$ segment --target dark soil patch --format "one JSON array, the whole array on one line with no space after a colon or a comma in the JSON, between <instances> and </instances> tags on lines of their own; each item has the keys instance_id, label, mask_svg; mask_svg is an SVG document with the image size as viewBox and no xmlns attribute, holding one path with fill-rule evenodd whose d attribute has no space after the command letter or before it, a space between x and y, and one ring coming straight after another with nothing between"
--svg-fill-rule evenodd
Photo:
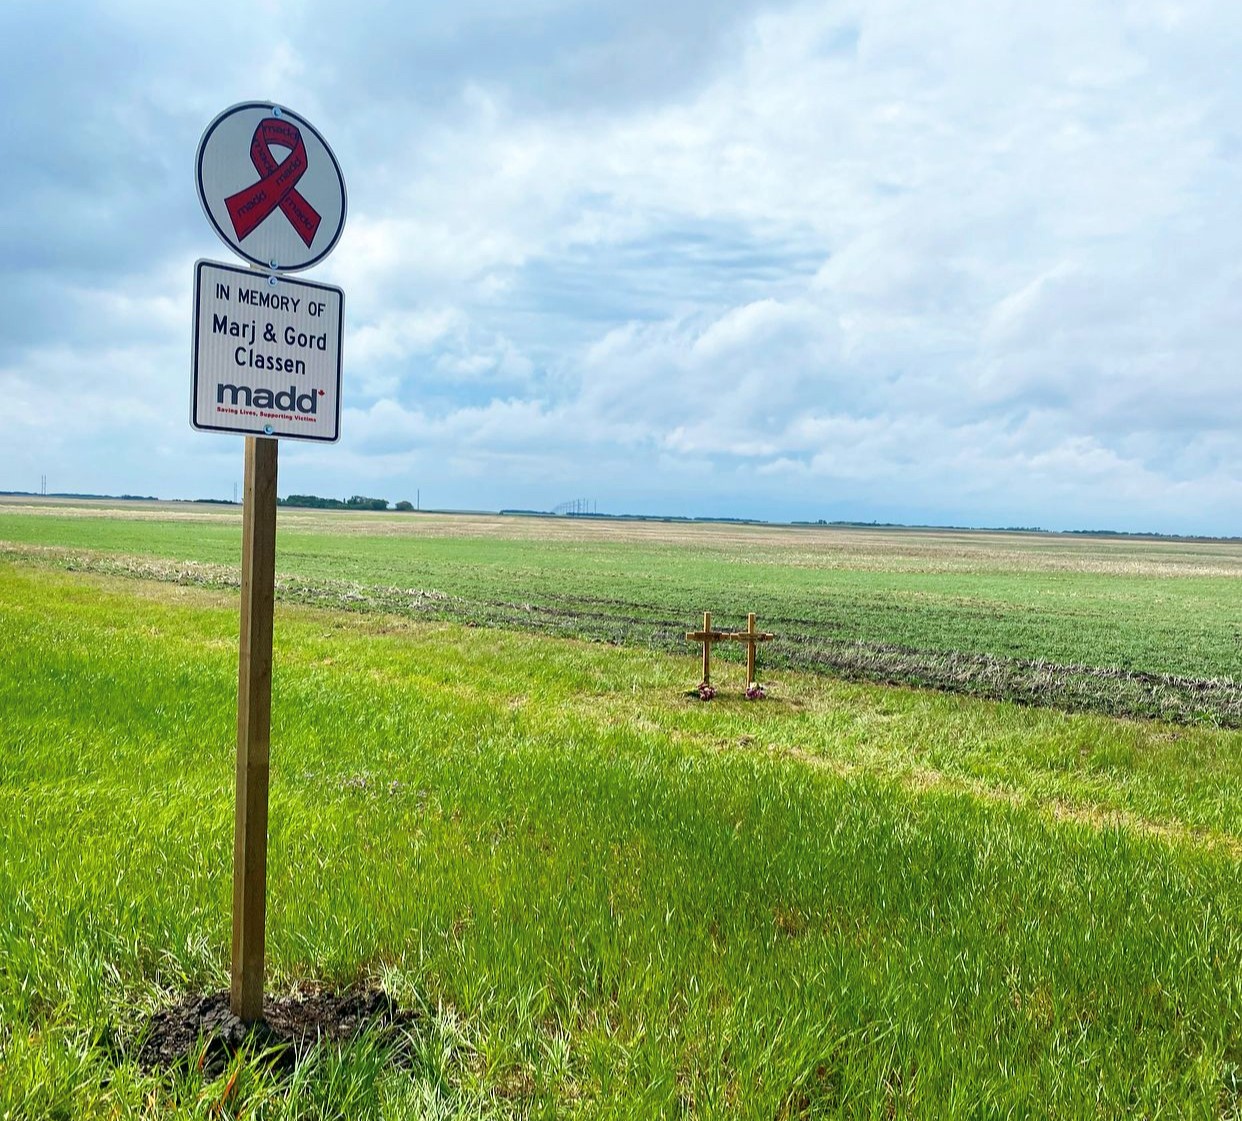
<instances>
[{"instance_id":1,"label":"dark soil patch","mask_svg":"<svg viewBox=\"0 0 1242 1121\"><path fill-rule=\"evenodd\" d=\"M378 990L336 991L307 988L285 996L265 997L262 1020L248 1026L230 1012L228 993L189 994L173 1007L156 1012L135 1034L132 1052L139 1066L149 1073L184 1066L196 1060L200 1039L206 1043L200 1067L208 1078L218 1077L241 1049L260 1054L277 1070L291 1071L320 1041L347 1042L368 1029L390 1040L399 1057L405 1040L401 1029L413 1026L415 1014L400 1010L386 994Z\"/></svg>"}]
</instances>

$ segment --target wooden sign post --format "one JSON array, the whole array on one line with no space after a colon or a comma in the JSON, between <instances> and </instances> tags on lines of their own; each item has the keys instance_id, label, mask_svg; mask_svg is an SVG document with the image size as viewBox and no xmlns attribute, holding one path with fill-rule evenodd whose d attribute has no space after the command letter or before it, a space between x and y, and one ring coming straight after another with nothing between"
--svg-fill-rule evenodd
<instances>
[{"instance_id":1,"label":"wooden sign post","mask_svg":"<svg viewBox=\"0 0 1242 1121\"><path fill-rule=\"evenodd\" d=\"M713 631L711 625L712 617L710 612L704 612L703 619L703 628L701 632L686 632L686 641L703 643L702 662L702 684L710 684L711 646L714 642L724 641L729 637L725 632Z\"/></svg>"},{"instance_id":2,"label":"wooden sign post","mask_svg":"<svg viewBox=\"0 0 1242 1121\"><path fill-rule=\"evenodd\" d=\"M262 1018L265 941L266 872L274 589L277 496L278 440L246 437L241 583L232 936L231 1011L247 1024Z\"/></svg>"},{"instance_id":3,"label":"wooden sign post","mask_svg":"<svg viewBox=\"0 0 1242 1121\"><path fill-rule=\"evenodd\" d=\"M246 436L241 580L230 1008L241 1021L252 1024L263 1016L274 589L279 438L334 443L340 435L344 293L338 288L289 277L322 261L338 243L346 217L346 186L336 157L312 123L287 108L267 102L244 102L221 112L202 134L196 158L196 184L206 218L224 243L250 265L249 269L201 260L195 264L191 424L197 430Z\"/></svg>"}]
</instances>

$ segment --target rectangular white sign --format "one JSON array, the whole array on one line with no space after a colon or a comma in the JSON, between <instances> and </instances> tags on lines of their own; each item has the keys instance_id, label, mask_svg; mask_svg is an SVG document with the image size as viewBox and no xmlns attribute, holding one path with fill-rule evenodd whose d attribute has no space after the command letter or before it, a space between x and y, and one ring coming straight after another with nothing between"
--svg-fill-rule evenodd
<instances>
[{"instance_id":1,"label":"rectangular white sign","mask_svg":"<svg viewBox=\"0 0 1242 1121\"><path fill-rule=\"evenodd\" d=\"M340 288L202 260L195 264L194 341L191 424L197 430L332 442L340 435L343 310L344 293Z\"/></svg>"}]
</instances>

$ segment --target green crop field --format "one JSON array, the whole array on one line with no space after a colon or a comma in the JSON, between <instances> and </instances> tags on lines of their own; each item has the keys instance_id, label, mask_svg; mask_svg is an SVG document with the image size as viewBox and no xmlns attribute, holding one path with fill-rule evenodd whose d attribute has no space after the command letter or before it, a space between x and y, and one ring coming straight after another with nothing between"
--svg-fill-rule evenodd
<instances>
[{"instance_id":1,"label":"green crop field","mask_svg":"<svg viewBox=\"0 0 1242 1121\"><path fill-rule=\"evenodd\" d=\"M782 640L764 653L773 665L820 670L856 680L899 682L1072 709L1242 727L1242 687L1234 679L1242 649L1242 543L1108 539L1042 535L679 525L552 519L371 515L290 510L281 511L278 569L284 599L357 610L368 609L673 650L684 648L683 635L705 609L737 626L751 610ZM122 510L91 505L0 504L0 550L84 568L217 586L236 584L240 514L226 507L132 504Z\"/></svg>"},{"instance_id":2,"label":"green crop field","mask_svg":"<svg viewBox=\"0 0 1242 1121\"><path fill-rule=\"evenodd\" d=\"M133 1058L143 1019L185 995L227 988L236 667L237 512L199 507L8 504L0 519L0 1118L1052 1117L1242 1118L1242 734L1234 673L1242 628L1242 545L1222 543L281 512L274 688L268 988L380 986L413 1015L403 1037L323 1045L290 1075L245 1052L224 1071L146 1072ZM721 666L716 701L689 698L698 660L680 636L707 610L732 627L751 609L780 637L760 654L768 700L744 701L737 665Z\"/></svg>"}]
</instances>

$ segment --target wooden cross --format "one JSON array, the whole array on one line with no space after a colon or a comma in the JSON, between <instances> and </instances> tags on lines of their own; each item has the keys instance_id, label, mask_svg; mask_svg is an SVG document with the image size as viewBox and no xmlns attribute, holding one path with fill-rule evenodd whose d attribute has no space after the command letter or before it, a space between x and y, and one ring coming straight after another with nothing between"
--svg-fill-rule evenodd
<instances>
[{"instance_id":1,"label":"wooden cross","mask_svg":"<svg viewBox=\"0 0 1242 1121\"><path fill-rule=\"evenodd\" d=\"M746 631L729 633L725 637L730 640L743 642L747 643L747 679L746 683L748 691L755 683L757 644L775 639L775 635L768 632L757 632L756 627L756 613L749 613Z\"/></svg>"},{"instance_id":2,"label":"wooden cross","mask_svg":"<svg viewBox=\"0 0 1242 1121\"><path fill-rule=\"evenodd\" d=\"M692 642L699 642L703 645L702 664L703 675L702 684L710 684L710 654L712 643L728 640L732 636L725 632L713 630L711 624L711 612L704 612L702 632L686 632L686 640Z\"/></svg>"}]
</instances>

